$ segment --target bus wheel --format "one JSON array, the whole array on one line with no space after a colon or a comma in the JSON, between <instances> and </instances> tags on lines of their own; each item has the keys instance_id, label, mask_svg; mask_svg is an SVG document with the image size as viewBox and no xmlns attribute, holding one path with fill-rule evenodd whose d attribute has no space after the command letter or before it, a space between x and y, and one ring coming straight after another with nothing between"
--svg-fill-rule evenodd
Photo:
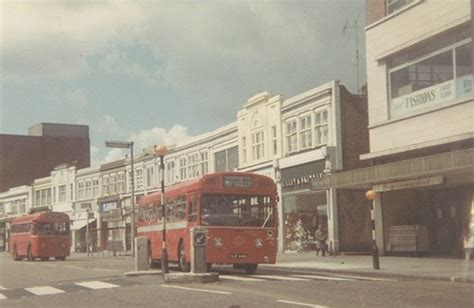
<instances>
[{"instance_id":1,"label":"bus wheel","mask_svg":"<svg viewBox=\"0 0 474 308\"><path fill-rule=\"evenodd\" d=\"M27 253L27 260L30 261L34 261L34 258L32 252L31 246L28 246Z\"/></svg>"},{"instance_id":2,"label":"bus wheel","mask_svg":"<svg viewBox=\"0 0 474 308\"><path fill-rule=\"evenodd\" d=\"M258 264L246 264L245 266L245 270L246 274L255 274L256 270L257 270Z\"/></svg>"},{"instance_id":3,"label":"bus wheel","mask_svg":"<svg viewBox=\"0 0 474 308\"><path fill-rule=\"evenodd\" d=\"M178 265L179 269L183 272L189 272L190 270L190 263L186 261L186 257L184 247L184 245L182 241L181 240L178 249Z\"/></svg>"},{"instance_id":4,"label":"bus wheel","mask_svg":"<svg viewBox=\"0 0 474 308\"><path fill-rule=\"evenodd\" d=\"M49 257L41 257L41 260L44 261L48 261L49 259Z\"/></svg>"},{"instance_id":5,"label":"bus wheel","mask_svg":"<svg viewBox=\"0 0 474 308\"><path fill-rule=\"evenodd\" d=\"M18 256L17 249L17 248L18 247L14 246L12 257L14 261L18 261L22 259L22 258Z\"/></svg>"},{"instance_id":6,"label":"bus wheel","mask_svg":"<svg viewBox=\"0 0 474 308\"><path fill-rule=\"evenodd\" d=\"M55 260L62 261L63 261L67 258L64 256L60 257L55 257Z\"/></svg>"}]
</instances>

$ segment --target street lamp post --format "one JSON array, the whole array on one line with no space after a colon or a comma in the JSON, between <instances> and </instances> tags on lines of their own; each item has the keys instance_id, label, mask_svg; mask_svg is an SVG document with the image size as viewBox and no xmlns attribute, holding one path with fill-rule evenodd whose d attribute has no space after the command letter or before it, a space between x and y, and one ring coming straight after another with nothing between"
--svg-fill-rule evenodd
<instances>
[{"instance_id":1,"label":"street lamp post","mask_svg":"<svg viewBox=\"0 0 474 308\"><path fill-rule=\"evenodd\" d=\"M370 190L366 192L366 198L371 201L371 215L372 237L372 255L373 267L376 271L380 269L379 260L378 248L377 247L375 233L375 224L374 205L374 201L377 197L377 193L373 190Z\"/></svg>"},{"instance_id":2,"label":"street lamp post","mask_svg":"<svg viewBox=\"0 0 474 308\"><path fill-rule=\"evenodd\" d=\"M161 145L155 146L155 155L159 157L160 159L161 183L161 195L162 217L162 261L161 259L162 267L162 273L164 274L168 273L168 257L166 245L166 210L164 194L165 194L164 181L164 172L165 168L164 163L164 157L167 153L167 148Z\"/></svg>"},{"instance_id":3,"label":"street lamp post","mask_svg":"<svg viewBox=\"0 0 474 308\"><path fill-rule=\"evenodd\" d=\"M135 255L134 248L136 247L134 242L136 233L135 222L135 198L134 163L134 145L133 141L106 141L106 147L113 148L121 148L130 149L131 171L131 253L133 258Z\"/></svg>"},{"instance_id":4,"label":"street lamp post","mask_svg":"<svg viewBox=\"0 0 474 308\"><path fill-rule=\"evenodd\" d=\"M86 246L87 256L91 255L90 254L90 250L89 247L90 245L89 240L90 242L89 236L90 238L89 229L89 208L87 208L86 213L87 214L86 221Z\"/></svg>"}]
</instances>

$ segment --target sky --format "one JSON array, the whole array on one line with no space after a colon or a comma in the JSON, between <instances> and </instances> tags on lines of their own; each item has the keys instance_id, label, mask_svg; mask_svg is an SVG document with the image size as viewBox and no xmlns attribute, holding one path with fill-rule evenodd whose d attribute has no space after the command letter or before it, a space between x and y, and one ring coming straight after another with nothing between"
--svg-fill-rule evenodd
<instances>
[{"instance_id":1,"label":"sky","mask_svg":"<svg viewBox=\"0 0 474 308\"><path fill-rule=\"evenodd\" d=\"M359 70L360 84L365 83L364 40L365 0L349 0L209 1L115 1L66 1L39 0L19 1L2 0L0 6L0 133L26 135L29 127L42 122L80 124L89 125L91 144L91 158L93 166L125 156L123 150L105 148L105 140L127 140L135 142L135 152L154 144L175 144L234 122L238 112L250 97L265 91L288 98L336 78L353 93L357 93L356 46L356 31L360 55Z\"/></svg>"}]
</instances>

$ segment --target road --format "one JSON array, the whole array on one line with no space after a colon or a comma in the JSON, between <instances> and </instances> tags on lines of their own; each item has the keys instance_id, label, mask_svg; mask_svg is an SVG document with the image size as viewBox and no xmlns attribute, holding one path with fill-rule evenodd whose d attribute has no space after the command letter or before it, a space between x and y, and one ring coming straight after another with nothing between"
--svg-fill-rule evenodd
<instances>
[{"instance_id":1,"label":"road","mask_svg":"<svg viewBox=\"0 0 474 308\"><path fill-rule=\"evenodd\" d=\"M133 270L133 261L129 258L91 258L73 255L65 261L54 261L14 262L5 254L0 254L0 306L5 307L191 307L351 307L398 307L402 306L431 307L474 307L474 289L472 284L431 281L372 278L368 277L322 273L315 271L293 271L273 269L259 269L256 275L246 276L240 271L235 271L227 267L214 267L220 273L220 282L204 284L165 284L161 275L135 276L125 276L124 273Z\"/></svg>"}]
</instances>

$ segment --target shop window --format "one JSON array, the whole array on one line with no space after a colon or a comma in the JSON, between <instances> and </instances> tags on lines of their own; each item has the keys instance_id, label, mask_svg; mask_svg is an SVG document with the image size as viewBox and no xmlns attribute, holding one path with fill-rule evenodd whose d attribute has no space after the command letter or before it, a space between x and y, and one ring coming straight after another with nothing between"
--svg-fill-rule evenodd
<instances>
[{"instance_id":1,"label":"shop window","mask_svg":"<svg viewBox=\"0 0 474 308\"><path fill-rule=\"evenodd\" d=\"M404 95L453 79L454 75L452 50L450 50L416 63L395 71L391 75L391 97L394 98Z\"/></svg>"},{"instance_id":2,"label":"shop window","mask_svg":"<svg viewBox=\"0 0 474 308\"><path fill-rule=\"evenodd\" d=\"M418 51L410 50L396 56L389 60L389 68L390 117L395 118L438 105L472 97L472 59L471 55L472 43L470 38L453 42L449 37L442 37L434 42L434 46L420 46L420 50L426 52L422 54ZM466 31L460 30L458 36L463 37Z\"/></svg>"}]
</instances>

